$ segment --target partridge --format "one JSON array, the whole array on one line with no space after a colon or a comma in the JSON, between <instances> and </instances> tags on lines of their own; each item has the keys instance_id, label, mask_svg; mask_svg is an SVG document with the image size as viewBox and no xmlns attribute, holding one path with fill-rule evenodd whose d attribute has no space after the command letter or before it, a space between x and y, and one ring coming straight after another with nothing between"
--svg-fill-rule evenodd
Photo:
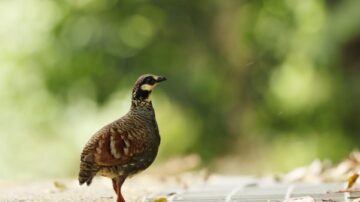
<instances>
[{"instance_id":1,"label":"partridge","mask_svg":"<svg viewBox=\"0 0 360 202\"><path fill-rule=\"evenodd\" d=\"M160 143L160 136L153 106L150 97L151 93L158 83L166 80L166 77L147 74L139 77L136 82L132 92L132 102L129 112L119 119L105 126L92 136L85 146L81 154L80 170L79 175L79 181L80 185L85 184L90 185L94 176L98 175L107 177L112 179L113 188L117 195L117 202L125 202L121 192L121 188L126 178L135 174L147 168L152 164L156 157Z\"/></svg>"}]
</instances>

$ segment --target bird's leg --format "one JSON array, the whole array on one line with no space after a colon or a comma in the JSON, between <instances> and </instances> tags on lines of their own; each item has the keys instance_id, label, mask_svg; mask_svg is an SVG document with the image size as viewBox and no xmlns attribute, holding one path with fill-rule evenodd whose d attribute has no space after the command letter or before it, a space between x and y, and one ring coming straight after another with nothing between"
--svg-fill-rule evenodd
<instances>
[{"instance_id":1,"label":"bird's leg","mask_svg":"<svg viewBox=\"0 0 360 202\"><path fill-rule=\"evenodd\" d=\"M122 185L125 179L120 177L116 178L114 178L112 179L114 191L116 192L117 196L117 202L125 202L125 201L122 195L121 190Z\"/></svg>"},{"instance_id":2,"label":"bird's leg","mask_svg":"<svg viewBox=\"0 0 360 202\"><path fill-rule=\"evenodd\" d=\"M118 194L117 189L117 185L116 180L114 177L112 180L113 188L116 193L117 194Z\"/></svg>"}]
</instances>

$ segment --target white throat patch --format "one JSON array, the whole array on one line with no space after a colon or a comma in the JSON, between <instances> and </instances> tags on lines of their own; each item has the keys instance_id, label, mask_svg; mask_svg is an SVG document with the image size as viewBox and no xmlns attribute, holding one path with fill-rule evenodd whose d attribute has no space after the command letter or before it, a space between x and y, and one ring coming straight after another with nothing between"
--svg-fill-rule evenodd
<instances>
[{"instance_id":1,"label":"white throat patch","mask_svg":"<svg viewBox=\"0 0 360 202\"><path fill-rule=\"evenodd\" d=\"M143 84L142 86L141 84L141 89L145 91L151 91L155 88L156 84L152 85L148 84Z\"/></svg>"}]
</instances>

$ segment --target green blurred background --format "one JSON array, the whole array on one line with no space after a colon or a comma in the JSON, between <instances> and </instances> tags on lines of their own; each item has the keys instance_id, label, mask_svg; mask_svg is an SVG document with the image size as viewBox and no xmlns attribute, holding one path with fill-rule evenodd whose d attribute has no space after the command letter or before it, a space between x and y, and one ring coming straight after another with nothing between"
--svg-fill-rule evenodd
<instances>
[{"instance_id":1,"label":"green blurred background","mask_svg":"<svg viewBox=\"0 0 360 202\"><path fill-rule=\"evenodd\" d=\"M168 81L158 87L152 97L163 139L157 164L176 157L194 153L201 157L201 166L225 174L255 174L267 172L281 172L310 162L315 158L339 160L360 144L360 1L316 0L198 0L194 1L178 0L8 0L0 3L0 179L27 179L57 177L75 177L78 171L80 151L90 136L102 126L126 113L130 105L131 88L138 76L144 73L152 73L166 76Z\"/></svg>"}]
</instances>

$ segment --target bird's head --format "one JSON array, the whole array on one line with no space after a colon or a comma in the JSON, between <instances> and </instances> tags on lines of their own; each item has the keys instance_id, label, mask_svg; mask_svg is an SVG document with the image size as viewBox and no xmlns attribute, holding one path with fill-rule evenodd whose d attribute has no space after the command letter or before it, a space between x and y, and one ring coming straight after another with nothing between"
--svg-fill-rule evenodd
<instances>
[{"instance_id":1,"label":"bird's head","mask_svg":"<svg viewBox=\"0 0 360 202\"><path fill-rule=\"evenodd\" d=\"M135 83L135 84L132 95L132 99L144 102L150 102L150 95L151 93L157 85L159 83L166 80L166 78L162 76L158 76L150 74L146 74L141 76L140 76Z\"/></svg>"}]
</instances>

